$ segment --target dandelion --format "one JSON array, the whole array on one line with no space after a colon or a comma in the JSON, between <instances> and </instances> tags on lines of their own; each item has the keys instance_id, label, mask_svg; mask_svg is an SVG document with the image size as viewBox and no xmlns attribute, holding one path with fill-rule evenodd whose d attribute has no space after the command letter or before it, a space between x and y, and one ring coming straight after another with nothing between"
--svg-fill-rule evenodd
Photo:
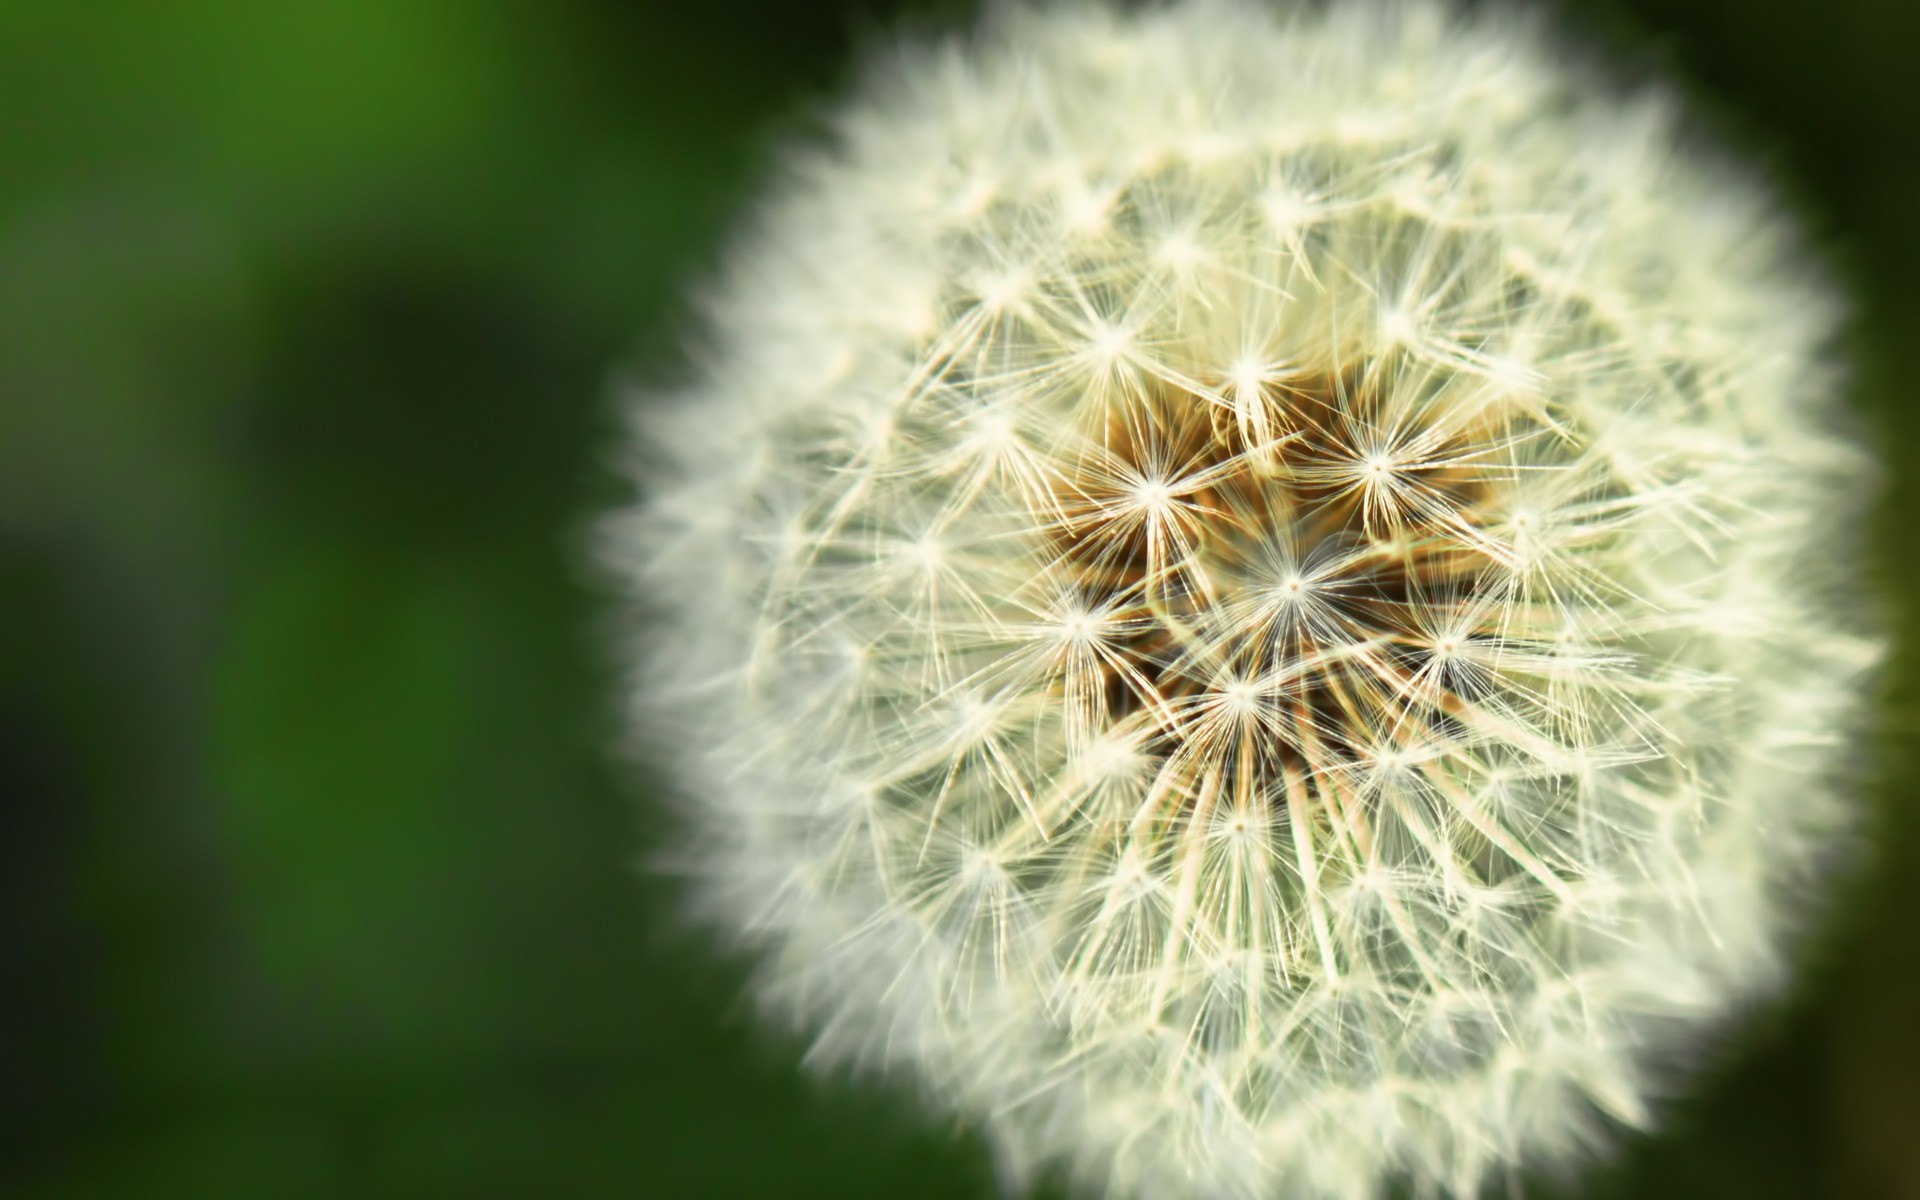
<instances>
[{"instance_id":1,"label":"dandelion","mask_svg":"<svg viewBox=\"0 0 1920 1200\"><path fill-rule=\"evenodd\" d=\"M811 1032L820 1062L897 1069L984 1133L1014 1185L1057 1170L1116 1197L1374 1197L1398 1177L1421 1193L1467 1197L1520 1162L1566 1162L1612 1124L1645 1125L1670 1055L1777 978L1787 915L1847 816L1835 769L1876 644L1849 618L1847 543L1863 456L1833 431L1836 384L1822 356L1837 307L1756 184L1682 141L1665 95L1616 95L1508 17L1463 17L1426 0L1320 7L1184 0L1140 11L1090 4L1002 12L975 39L900 51L875 72L736 245L689 385L637 403L646 500L613 526L606 553L655 613L637 640L636 726L677 775L688 819L681 864L707 917L757 950L766 1005Z\"/></svg>"}]
</instances>

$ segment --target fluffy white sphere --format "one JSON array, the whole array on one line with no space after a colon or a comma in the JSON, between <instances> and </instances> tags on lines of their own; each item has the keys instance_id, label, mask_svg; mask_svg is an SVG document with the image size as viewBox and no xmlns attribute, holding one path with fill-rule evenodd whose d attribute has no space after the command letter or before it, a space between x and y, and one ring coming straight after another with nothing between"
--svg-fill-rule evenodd
<instances>
[{"instance_id":1,"label":"fluffy white sphere","mask_svg":"<svg viewBox=\"0 0 1920 1200\"><path fill-rule=\"evenodd\" d=\"M607 554L657 616L638 637L636 725L676 770L691 828L683 862L706 914L759 949L764 999L817 1034L821 1060L898 1065L986 1133L1013 1179L1057 1166L1119 1196L1372 1197L1397 1175L1422 1192L1470 1196L1493 1171L1576 1152L1597 1118L1644 1122L1655 1060L1776 974L1786 906L1847 814L1832 771L1877 646L1846 619L1847 526L1863 472L1859 452L1833 432L1837 391L1821 356L1837 310L1754 183L1682 147L1663 96L1614 94L1506 18L1465 19L1425 2L1278 9L1250 0L1193 0L1135 13L1088 5L1008 13L973 40L900 52L838 114L831 144L798 156L708 303L701 363L681 394L636 399L646 500L614 528Z\"/></svg>"}]
</instances>

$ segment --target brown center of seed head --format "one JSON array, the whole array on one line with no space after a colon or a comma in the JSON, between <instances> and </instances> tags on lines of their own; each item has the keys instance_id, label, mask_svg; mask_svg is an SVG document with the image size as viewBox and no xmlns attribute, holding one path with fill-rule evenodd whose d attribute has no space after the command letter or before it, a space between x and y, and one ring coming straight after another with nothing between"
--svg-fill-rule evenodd
<instances>
[{"instance_id":1,"label":"brown center of seed head","mask_svg":"<svg viewBox=\"0 0 1920 1200\"><path fill-rule=\"evenodd\" d=\"M1399 377L1375 363L1337 373L1294 378L1265 388L1266 410L1254 419L1215 398L1164 388L1112 403L1062 489L1054 553L1116 632L1095 701L1108 727L1136 731L1172 781L1166 804L1181 809L1209 795L1233 796L1237 812L1289 803L1317 791L1339 811L1342 772L1396 753L1423 759L1463 736L1455 715L1486 678L1471 666L1472 650L1498 635L1497 606L1487 603L1503 578L1497 544L1479 526L1515 473L1504 452L1514 444L1512 415L1461 407L1444 379Z\"/></svg>"}]
</instances>

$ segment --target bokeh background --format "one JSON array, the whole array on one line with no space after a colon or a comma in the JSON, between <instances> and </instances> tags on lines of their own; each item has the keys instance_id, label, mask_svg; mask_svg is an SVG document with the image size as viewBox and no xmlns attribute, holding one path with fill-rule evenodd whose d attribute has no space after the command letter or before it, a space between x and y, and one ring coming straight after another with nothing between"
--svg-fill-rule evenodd
<instances>
[{"instance_id":1,"label":"bokeh background","mask_svg":"<svg viewBox=\"0 0 1920 1200\"><path fill-rule=\"evenodd\" d=\"M740 997L741 971L676 924L671 890L639 866L662 833L646 775L616 760L600 597L580 565L582 523L613 499L610 389L623 372L671 371L693 285L777 143L806 133L858 47L894 23L900 4L454 0L0 0L0 965L0 1195L11 1197L991 1197L994 1180L972 1132L918 1113L906 1091L808 1078L797 1040L758 1028ZM1839 888L1792 994L1753 1013L1654 1137L1622 1137L1620 1159L1572 1187L1532 1180L1527 1196L1920 1198L1920 824L1915 808L1914 522L1920 511L1920 420L1912 355L1920 343L1920 7L1909 0L1641 0L1606 9L1569 0L1567 15L1636 74L1675 71L1803 206L1857 292L1855 410L1887 462L1870 577L1900 635L1867 771L1869 857Z\"/></svg>"}]
</instances>

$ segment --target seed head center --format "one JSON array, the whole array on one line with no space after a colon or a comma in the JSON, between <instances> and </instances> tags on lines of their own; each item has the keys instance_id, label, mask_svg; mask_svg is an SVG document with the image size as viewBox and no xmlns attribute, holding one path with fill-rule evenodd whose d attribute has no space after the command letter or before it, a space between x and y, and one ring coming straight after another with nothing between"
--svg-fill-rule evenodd
<instances>
[{"instance_id":1,"label":"seed head center","mask_svg":"<svg viewBox=\"0 0 1920 1200\"><path fill-rule=\"evenodd\" d=\"M1109 620L1106 653L1087 656L1071 689L1100 699L1090 735L1136 737L1174 785L1168 803L1194 805L1214 777L1232 780L1253 808L1328 787L1362 761L1377 764L1403 747L1444 745L1460 736L1460 714L1473 698L1458 694L1452 674L1429 669L1457 657L1473 625L1436 638L1433 627L1493 606L1474 602L1501 578L1476 528L1498 504L1505 480L1471 465L1485 443L1512 437L1518 416L1494 412L1462 425L1443 401L1404 390L1432 386L1430 379L1403 380L1383 361L1332 374L1261 383L1251 398L1265 406L1257 423L1238 419L1212 398L1168 388L1114 400L1062 489L1054 558L1070 568L1073 589ZM1417 487L1402 480L1402 464L1376 444L1389 411L1405 435L1422 439L1424 469ZM1083 642L1094 634L1089 616L1065 620L1063 636ZM1284 431L1254 444L1249 427Z\"/></svg>"}]
</instances>

